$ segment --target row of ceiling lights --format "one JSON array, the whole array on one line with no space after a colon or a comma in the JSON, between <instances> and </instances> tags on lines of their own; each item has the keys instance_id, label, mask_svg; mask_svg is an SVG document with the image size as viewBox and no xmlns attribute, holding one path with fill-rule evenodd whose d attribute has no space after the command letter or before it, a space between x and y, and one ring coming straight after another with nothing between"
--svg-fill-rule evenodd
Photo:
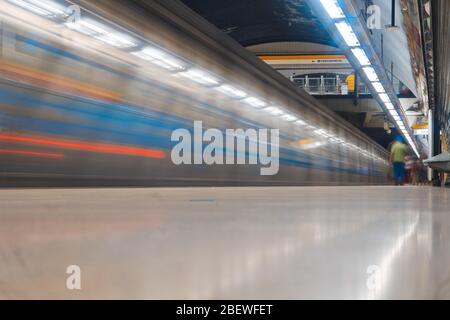
<instances>
[{"instance_id":1,"label":"row of ceiling lights","mask_svg":"<svg viewBox=\"0 0 450 320\"><path fill-rule=\"evenodd\" d=\"M403 121L399 113L396 109L380 80L379 77L366 53L362 47L358 38L351 26L347 21L346 16L344 12L339 4L338 0L319 0L333 22L335 26L360 65L371 84L373 88L401 131L416 155L420 158L420 155L412 137L407 128L408 124Z\"/></svg>"},{"instance_id":2,"label":"row of ceiling lights","mask_svg":"<svg viewBox=\"0 0 450 320\"><path fill-rule=\"evenodd\" d=\"M234 86L226 83L218 77L198 68L194 67L175 55L155 46L150 46L146 43L137 39L106 24L98 21L90 17L84 17L73 23L64 23L67 27L118 49L124 49L131 54L143 60L165 69L176 75L189 79L196 83L206 87L211 88L235 100L237 100L256 109L261 110L272 116L276 116L283 120L307 129L311 132L323 139L327 139L330 143L340 144L365 156L381 162L386 163L384 159L374 154L344 140L327 131L308 124L304 121L296 116L286 111L286 108L272 105L264 100L253 96L245 91ZM65 7L61 3L51 0L7 0L7 1L36 14L49 19L63 21L68 17Z\"/></svg>"}]
</instances>

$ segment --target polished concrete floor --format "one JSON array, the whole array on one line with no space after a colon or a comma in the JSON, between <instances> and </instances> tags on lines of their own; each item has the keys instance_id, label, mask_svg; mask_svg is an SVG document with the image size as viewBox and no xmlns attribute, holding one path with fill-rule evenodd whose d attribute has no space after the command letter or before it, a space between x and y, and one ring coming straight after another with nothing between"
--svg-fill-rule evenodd
<instances>
[{"instance_id":1,"label":"polished concrete floor","mask_svg":"<svg viewBox=\"0 0 450 320\"><path fill-rule=\"evenodd\" d=\"M149 189L0 190L0 298L16 299L53 298L80 298L195 299L397 299L418 298L435 299L450 298L450 190L421 187L299 187L295 188L207 188ZM66 268L75 264L81 269L81 290L68 290Z\"/></svg>"}]
</instances>

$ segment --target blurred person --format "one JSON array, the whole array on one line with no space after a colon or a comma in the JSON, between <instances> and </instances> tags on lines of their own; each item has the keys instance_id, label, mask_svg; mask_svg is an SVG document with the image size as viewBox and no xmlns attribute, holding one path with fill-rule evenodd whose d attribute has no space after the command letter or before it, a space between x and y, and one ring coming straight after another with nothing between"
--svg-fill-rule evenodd
<instances>
[{"instance_id":1,"label":"blurred person","mask_svg":"<svg viewBox=\"0 0 450 320\"><path fill-rule=\"evenodd\" d=\"M350 75L346 77L345 82L347 86L347 89L349 93L354 93L355 91L355 76L354 74L350 74Z\"/></svg>"},{"instance_id":2,"label":"blurred person","mask_svg":"<svg viewBox=\"0 0 450 320\"><path fill-rule=\"evenodd\" d=\"M419 184L419 166L418 161L415 161L413 166L412 173L412 184L416 186L420 185Z\"/></svg>"},{"instance_id":3,"label":"blurred person","mask_svg":"<svg viewBox=\"0 0 450 320\"><path fill-rule=\"evenodd\" d=\"M420 160L419 167L419 181L420 185L429 185L428 174L428 170Z\"/></svg>"},{"instance_id":4,"label":"blurred person","mask_svg":"<svg viewBox=\"0 0 450 320\"><path fill-rule=\"evenodd\" d=\"M407 151L407 146L403 142L403 138L399 135L397 135L393 144L390 149L390 162L392 163L395 185L399 186L404 185L405 173L405 158Z\"/></svg>"},{"instance_id":5,"label":"blurred person","mask_svg":"<svg viewBox=\"0 0 450 320\"><path fill-rule=\"evenodd\" d=\"M419 185L420 175L421 165L421 161L419 160L415 160L413 156L407 156L406 159L407 159L405 167L407 173L406 175L407 179L407 183L411 184L416 186Z\"/></svg>"},{"instance_id":6,"label":"blurred person","mask_svg":"<svg viewBox=\"0 0 450 320\"><path fill-rule=\"evenodd\" d=\"M394 177L393 168L391 165L388 170L388 174L387 176L389 181L394 180ZM392 147L393 143L394 145L395 140L394 140L390 142L387 149L388 149L389 155L390 158Z\"/></svg>"},{"instance_id":7,"label":"blurred person","mask_svg":"<svg viewBox=\"0 0 450 320\"><path fill-rule=\"evenodd\" d=\"M413 160L410 174L410 178L411 184L415 185L415 186L419 185L420 165L420 161L418 160Z\"/></svg>"},{"instance_id":8,"label":"blurred person","mask_svg":"<svg viewBox=\"0 0 450 320\"><path fill-rule=\"evenodd\" d=\"M414 159L410 156L406 156L405 159L405 170L404 183L411 184L412 184L412 177L413 173Z\"/></svg>"}]
</instances>

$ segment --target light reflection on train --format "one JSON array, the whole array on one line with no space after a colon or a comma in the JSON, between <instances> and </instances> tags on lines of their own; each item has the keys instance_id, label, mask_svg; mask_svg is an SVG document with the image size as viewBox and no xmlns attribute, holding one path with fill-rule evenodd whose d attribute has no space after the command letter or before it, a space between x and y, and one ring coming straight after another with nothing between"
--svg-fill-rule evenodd
<instances>
[{"instance_id":1,"label":"light reflection on train","mask_svg":"<svg viewBox=\"0 0 450 320\"><path fill-rule=\"evenodd\" d=\"M0 0L1 28L0 103L0 180L3 185L252 185L382 184L386 182L387 163L385 151L362 134L336 119L306 94L297 92L289 83L281 83L275 72L262 64L247 65L234 47L211 45L211 38L197 36L204 21L191 22L191 30L182 30L165 15L160 14L163 2L155 1L152 7L137 11L129 4L112 4L108 1L90 1L89 10L83 8L75 20L71 15L76 9L70 1ZM174 165L169 155L174 145L170 136L175 129L184 128L192 131L194 121L202 121L205 127L224 129L280 128L280 170L276 176L261 176L258 167L247 165ZM102 12L102 18L92 12ZM184 17L177 11L179 20Z\"/></svg>"}]
</instances>

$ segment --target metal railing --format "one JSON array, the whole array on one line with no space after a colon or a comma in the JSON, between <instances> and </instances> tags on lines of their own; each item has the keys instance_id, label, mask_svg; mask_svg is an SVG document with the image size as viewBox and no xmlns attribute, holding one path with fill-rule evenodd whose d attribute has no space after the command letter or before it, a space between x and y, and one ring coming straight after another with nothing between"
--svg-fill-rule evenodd
<instances>
[{"instance_id":1,"label":"metal railing","mask_svg":"<svg viewBox=\"0 0 450 320\"><path fill-rule=\"evenodd\" d=\"M334 77L330 77L322 76L312 77L308 76L300 77L291 77L290 79L294 84L303 89L312 95L351 95L355 92L353 88L349 88L346 82L346 78L341 77L339 74ZM358 82L358 90L359 94L371 94L371 90L362 82ZM394 78L393 87L398 95L401 91L403 85L398 79Z\"/></svg>"}]
</instances>

